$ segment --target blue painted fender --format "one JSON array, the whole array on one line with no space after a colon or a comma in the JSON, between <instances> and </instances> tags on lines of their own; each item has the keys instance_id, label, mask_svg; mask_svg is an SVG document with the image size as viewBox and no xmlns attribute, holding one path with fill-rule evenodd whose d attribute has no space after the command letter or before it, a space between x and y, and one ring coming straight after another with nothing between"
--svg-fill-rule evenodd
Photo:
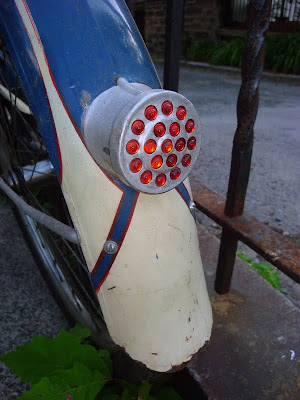
<instances>
[{"instance_id":1,"label":"blue painted fender","mask_svg":"<svg viewBox=\"0 0 300 400\"><path fill-rule=\"evenodd\" d=\"M107 89L115 85L115 79L121 76L132 82L142 82L153 88L159 88L160 84L147 50L128 9L124 1L120 0L78 0L29 0L25 3L31 14L43 45L45 54L59 92L65 105L80 131L83 112L83 107L93 101L95 97ZM60 176L59 152L57 146L50 108L46 98L45 88L34 52L23 22L14 0L1 0L0 5L0 28L25 91L29 102L47 146L50 157L58 176Z\"/></svg>"},{"instance_id":2,"label":"blue painted fender","mask_svg":"<svg viewBox=\"0 0 300 400\"><path fill-rule=\"evenodd\" d=\"M189 208L192 196L188 180L175 189L155 196L139 192L111 178L100 168L87 149L81 134L81 125L84 111L99 94L115 85L116 78L122 76L130 82L141 82L153 88L159 88L160 84L146 49L124 2L120 0L50 0L5 0L0 3L0 25L32 109L61 183L61 187L73 222L79 234L81 245L100 303L109 332L113 340L127 351L130 356L156 371L168 371L188 361L210 337L212 317L202 266L195 222ZM117 244L117 251L112 255L105 252L104 244L108 240L114 240Z\"/></svg>"}]
</instances>

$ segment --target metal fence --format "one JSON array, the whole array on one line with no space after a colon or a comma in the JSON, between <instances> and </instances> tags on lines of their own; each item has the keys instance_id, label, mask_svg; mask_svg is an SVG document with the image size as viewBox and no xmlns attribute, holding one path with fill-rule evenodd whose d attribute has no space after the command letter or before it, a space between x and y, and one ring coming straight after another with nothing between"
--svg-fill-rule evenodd
<instances>
[{"instance_id":1,"label":"metal fence","mask_svg":"<svg viewBox=\"0 0 300 400\"><path fill-rule=\"evenodd\" d=\"M271 8L270 21L273 22L300 22L300 0L273 0ZM231 0L231 19L232 23L245 23L247 19L247 6L250 0Z\"/></svg>"},{"instance_id":2,"label":"metal fence","mask_svg":"<svg viewBox=\"0 0 300 400\"><path fill-rule=\"evenodd\" d=\"M262 74L264 62L264 39L270 23L270 17L275 2L268 0L250 0L247 9L247 37L242 65L242 82L237 103L237 116L238 122L233 144L230 175L226 200L202 185L198 184L193 186L194 200L198 209L222 226L222 231L215 285L216 291L220 294L226 293L230 290L231 279L235 261L238 241L242 241L286 274L296 282L300 283L300 249L290 240L274 231L253 217L244 213L244 207L250 170L254 135L253 128L255 122L259 98L258 87ZM178 53L180 46L183 16L183 6L184 0L167 0L166 44L165 55L164 88L178 92L179 64L179 58Z\"/></svg>"}]
</instances>

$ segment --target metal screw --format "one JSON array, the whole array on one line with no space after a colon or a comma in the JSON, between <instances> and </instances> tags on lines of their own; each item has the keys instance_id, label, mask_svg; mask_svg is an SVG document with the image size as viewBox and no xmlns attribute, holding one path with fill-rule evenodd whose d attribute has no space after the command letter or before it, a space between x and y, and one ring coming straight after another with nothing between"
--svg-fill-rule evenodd
<instances>
[{"instance_id":1,"label":"metal screw","mask_svg":"<svg viewBox=\"0 0 300 400\"><path fill-rule=\"evenodd\" d=\"M109 240L107 241L106 241L103 247L104 251L109 254L113 254L117 252L118 250L118 245L115 241Z\"/></svg>"},{"instance_id":2,"label":"metal screw","mask_svg":"<svg viewBox=\"0 0 300 400\"><path fill-rule=\"evenodd\" d=\"M195 202L191 201L190 202L189 207L192 213L192 211L195 211L196 207L197 209Z\"/></svg>"},{"instance_id":3,"label":"metal screw","mask_svg":"<svg viewBox=\"0 0 300 400\"><path fill-rule=\"evenodd\" d=\"M197 208L195 202L191 201L190 201L189 208L192 215L194 219L195 221L196 219L196 210Z\"/></svg>"}]
</instances>

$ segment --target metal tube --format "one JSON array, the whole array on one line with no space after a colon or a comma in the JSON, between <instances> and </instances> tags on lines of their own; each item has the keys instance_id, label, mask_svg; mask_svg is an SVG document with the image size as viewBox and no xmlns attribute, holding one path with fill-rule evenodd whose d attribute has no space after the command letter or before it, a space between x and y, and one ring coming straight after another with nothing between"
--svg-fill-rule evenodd
<instances>
[{"instance_id":1,"label":"metal tube","mask_svg":"<svg viewBox=\"0 0 300 400\"><path fill-rule=\"evenodd\" d=\"M67 240L74 243L79 244L80 240L76 231L76 230L67 225L66 225L54 218L49 216L42 212L34 208L29 205L19 196L0 178L0 187L4 192L22 212L23 212L39 223L43 225L60 236L64 237Z\"/></svg>"},{"instance_id":2,"label":"metal tube","mask_svg":"<svg viewBox=\"0 0 300 400\"><path fill-rule=\"evenodd\" d=\"M183 22L183 16L184 0L167 0L166 25L166 33L164 65L164 89L178 92L179 78L180 59L181 51L181 41Z\"/></svg>"},{"instance_id":3,"label":"metal tube","mask_svg":"<svg viewBox=\"0 0 300 400\"><path fill-rule=\"evenodd\" d=\"M44 161L40 161L33 165L29 165L22 168L23 177L25 181L25 182L32 183L39 183L41 182L50 176L55 176L55 173L54 168L52 164L49 160L42 160Z\"/></svg>"},{"instance_id":4,"label":"metal tube","mask_svg":"<svg viewBox=\"0 0 300 400\"><path fill-rule=\"evenodd\" d=\"M262 74L265 54L264 45L265 34L269 26L271 9L271 0L250 0L248 6L247 23L248 27L247 32L247 39L244 51L242 65L242 83L238 97L237 108L237 127L233 143L230 175L225 210L225 214L230 217L235 217L243 214L245 200L250 171L254 132L253 127L255 122L258 106L259 95L258 88ZM219 294L224 294L229 291L232 272L235 258L226 255L229 251L230 255L236 247L235 240L232 244L232 249L224 250L230 240L226 237L231 233L224 229L222 233L215 289Z\"/></svg>"},{"instance_id":5,"label":"metal tube","mask_svg":"<svg viewBox=\"0 0 300 400\"><path fill-rule=\"evenodd\" d=\"M24 103L21 99L16 96L5 87L1 84L0 85L0 94L4 97L14 105L15 105L17 109L23 113L27 114L28 115L32 114L30 109L28 105Z\"/></svg>"}]
</instances>

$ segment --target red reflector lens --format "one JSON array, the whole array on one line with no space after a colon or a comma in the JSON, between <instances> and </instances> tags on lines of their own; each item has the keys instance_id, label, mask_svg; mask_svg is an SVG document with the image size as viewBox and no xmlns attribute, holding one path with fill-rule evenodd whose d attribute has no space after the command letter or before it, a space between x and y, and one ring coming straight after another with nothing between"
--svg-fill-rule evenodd
<instances>
[{"instance_id":1,"label":"red reflector lens","mask_svg":"<svg viewBox=\"0 0 300 400\"><path fill-rule=\"evenodd\" d=\"M185 125L185 128L188 133L189 133L193 132L195 128L194 121L192 120L188 120Z\"/></svg>"},{"instance_id":2,"label":"red reflector lens","mask_svg":"<svg viewBox=\"0 0 300 400\"><path fill-rule=\"evenodd\" d=\"M165 133L165 129L166 131L165 125L162 123L157 123L154 127L154 135L157 137L162 137Z\"/></svg>"},{"instance_id":3,"label":"red reflector lens","mask_svg":"<svg viewBox=\"0 0 300 400\"><path fill-rule=\"evenodd\" d=\"M141 182L144 184L148 184L152 179L152 175L151 171L147 170L143 172L140 178Z\"/></svg>"},{"instance_id":4,"label":"red reflector lens","mask_svg":"<svg viewBox=\"0 0 300 400\"><path fill-rule=\"evenodd\" d=\"M159 174L156 178L156 180L155 181L157 186L159 186L159 187L164 185L166 181L166 175L164 174Z\"/></svg>"},{"instance_id":5,"label":"red reflector lens","mask_svg":"<svg viewBox=\"0 0 300 400\"><path fill-rule=\"evenodd\" d=\"M170 135L174 137L178 135L180 131L180 125L176 122L174 123L172 123L169 128Z\"/></svg>"},{"instance_id":6,"label":"red reflector lens","mask_svg":"<svg viewBox=\"0 0 300 400\"><path fill-rule=\"evenodd\" d=\"M173 181L174 180L178 179L181 173L181 170L177 167L176 166L173 170L172 169L170 173L170 177Z\"/></svg>"},{"instance_id":7,"label":"red reflector lens","mask_svg":"<svg viewBox=\"0 0 300 400\"><path fill-rule=\"evenodd\" d=\"M171 102L170 101L167 101L163 102L161 109L163 113L163 114L168 115L170 115L171 114L173 110L173 106Z\"/></svg>"},{"instance_id":8,"label":"red reflector lens","mask_svg":"<svg viewBox=\"0 0 300 400\"><path fill-rule=\"evenodd\" d=\"M186 118L186 111L185 107L181 106L179 107L178 108L176 114L177 118L180 120L182 120Z\"/></svg>"},{"instance_id":9,"label":"red reflector lens","mask_svg":"<svg viewBox=\"0 0 300 400\"><path fill-rule=\"evenodd\" d=\"M152 120L151 121L156 119L157 115L157 110L155 106L151 105L147 107L145 111L145 116L148 120Z\"/></svg>"},{"instance_id":10,"label":"red reflector lens","mask_svg":"<svg viewBox=\"0 0 300 400\"><path fill-rule=\"evenodd\" d=\"M142 161L138 158L135 159L130 162L130 170L134 173L136 173L140 171L142 167Z\"/></svg>"},{"instance_id":11,"label":"red reflector lens","mask_svg":"<svg viewBox=\"0 0 300 400\"><path fill-rule=\"evenodd\" d=\"M134 155L132 154L136 154L139 149L139 145L137 141L135 140L131 140L127 143L126 148L126 149L128 153Z\"/></svg>"},{"instance_id":12,"label":"red reflector lens","mask_svg":"<svg viewBox=\"0 0 300 400\"><path fill-rule=\"evenodd\" d=\"M160 155L156 155L156 157L155 155L151 161L151 166L153 169L157 169L161 167L163 163L163 160L161 156Z\"/></svg>"},{"instance_id":13,"label":"red reflector lens","mask_svg":"<svg viewBox=\"0 0 300 400\"><path fill-rule=\"evenodd\" d=\"M155 152L156 148L156 144L155 140L151 139L147 141L144 145L144 149L147 154L153 154L151 153Z\"/></svg>"},{"instance_id":14,"label":"red reflector lens","mask_svg":"<svg viewBox=\"0 0 300 400\"><path fill-rule=\"evenodd\" d=\"M193 150L196 146L196 139L195 137L191 137L188 139L187 146L189 150Z\"/></svg>"},{"instance_id":15,"label":"red reflector lens","mask_svg":"<svg viewBox=\"0 0 300 400\"><path fill-rule=\"evenodd\" d=\"M191 161L191 155L187 154L185 154L182 159L182 164L184 167L188 167L190 165Z\"/></svg>"},{"instance_id":16,"label":"red reflector lens","mask_svg":"<svg viewBox=\"0 0 300 400\"><path fill-rule=\"evenodd\" d=\"M139 120L137 120L132 124L132 128L131 128L133 133L137 135L139 135L144 132L144 126L145 128L143 121Z\"/></svg>"},{"instance_id":17,"label":"red reflector lens","mask_svg":"<svg viewBox=\"0 0 300 400\"><path fill-rule=\"evenodd\" d=\"M185 144L186 142L184 138L179 138L176 142L175 147L177 151L181 151L185 148Z\"/></svg>"},{"instance_id":18,"label":"red reflector lens","mask_svg":"<svg viewBox=\"0 0 300 400\"><path fill-rule=\"evenodd\" d=\"M173 167L177 162L177 158L176 154L170 154L167 158L166 163L168 167Z\"/></svg>"},{"instance_id":19,"label":"red reflector lens","mask_svg":"<svg viewBox=\"0 0 300 400\"><path fill-rule=\"evenodd\" d=\"M172 141L169 139L167 139L162 143L161 148L163 153L167 153L171 152L171 151L173 147Z\"/></svg>"}]
</instances>

